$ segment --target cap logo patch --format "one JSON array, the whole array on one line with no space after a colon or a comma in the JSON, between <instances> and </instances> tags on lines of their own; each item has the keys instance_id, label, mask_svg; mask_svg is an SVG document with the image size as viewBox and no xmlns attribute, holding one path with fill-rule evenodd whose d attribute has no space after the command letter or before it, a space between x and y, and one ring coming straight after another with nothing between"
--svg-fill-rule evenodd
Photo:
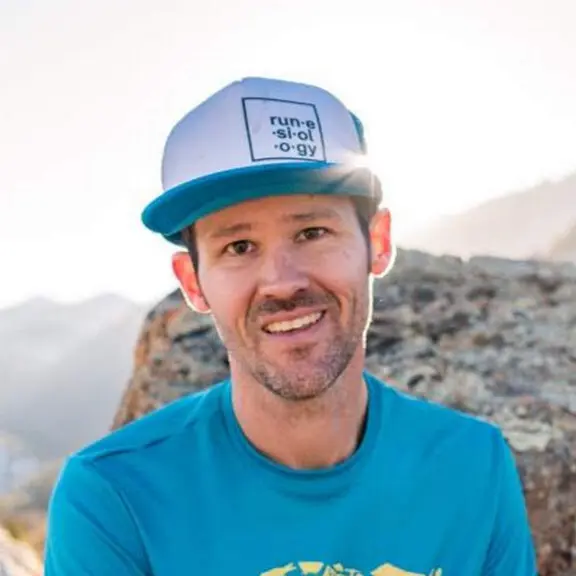
<instances>
[{"instance_id":1,"label":"cap logo patch","mask_svg":"<svg viewBox=\"0 0 576 576\"><path fill-rule=\"evenodd\" d=\"M268 160L276 160L291 159L303 161L326 161L326 154L321 124L315 104L267 98L247 97L242 99L244 117L252 162Z\"/></svg>"}]
</instances>

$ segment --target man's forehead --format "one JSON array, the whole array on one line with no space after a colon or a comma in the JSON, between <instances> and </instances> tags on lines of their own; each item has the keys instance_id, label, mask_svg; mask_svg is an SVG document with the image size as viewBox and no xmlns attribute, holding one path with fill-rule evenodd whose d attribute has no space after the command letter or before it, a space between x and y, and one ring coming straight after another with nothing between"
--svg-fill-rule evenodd
<instances>
[{"instance_id":1,"label":"man's forehead","mask_svg":"<svg viewBox=\"0 0 576 576\"><path fill-rule=\"evenodd\" d=\"M271 223L310 222L321 219L343 219L350 204L349 198L343 197L315 195L298 195L292 196L270 197L247 201L231 206L209 215L197 222L197 229L200 234L213 238L217 238L252 229L261 225Z\"/></svg>"}]
</instances>

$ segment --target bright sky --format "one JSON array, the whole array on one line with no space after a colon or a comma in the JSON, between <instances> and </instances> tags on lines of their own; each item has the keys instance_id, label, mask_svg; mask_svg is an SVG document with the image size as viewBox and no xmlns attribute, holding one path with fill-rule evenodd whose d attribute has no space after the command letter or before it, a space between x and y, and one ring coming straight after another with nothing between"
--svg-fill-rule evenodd
<instances>
[{"instance_id":1,"label":"bright sky","mask_svg":"<svg viewBox=\"0 0 576 576\"><path fill-rule=\"evenodd\" d=\"M225 84L244 76L261 75L316 83L336 93L365 123L372 160L391 195L398 241L430 219L466 208L489 198L576 171L576 2L572 0L405 0L392 2L316 0L101 0L92 3L75 0L0 0L0 307L39 295L67 302L107 291L146 301L159 298L175 286L170 267L171 246L145 229L139 220L142 208L160 189L160 161L165 138L174 123L192 107Z\"/></svg>"}]
</instances>

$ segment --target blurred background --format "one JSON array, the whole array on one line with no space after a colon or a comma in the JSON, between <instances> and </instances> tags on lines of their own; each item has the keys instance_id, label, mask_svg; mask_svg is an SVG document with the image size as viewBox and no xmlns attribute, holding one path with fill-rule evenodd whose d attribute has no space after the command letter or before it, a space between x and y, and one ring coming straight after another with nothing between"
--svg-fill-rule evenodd
<instances>
[{"instance_id":1,"label":"blurred background","mask_svg":"<svg viewBox=\"0 0 576 576\"><path fill-rule=\"evenodd\" d=\"M40 551L42 535L13 520L13 509L35 510L41 516L55 472L65 455L108 431L134 368L135 345L148 311L176 287L169 262L173 247L146 230L140 222L141 209L159 192L162 147L171 127L192 107L229 82L252 74L319 84L336 94L365 123L371 164L383 181L398 246L437 255L450 254L466 259L478 255L576 263L576 3L572 0L403 0L399 2L356 0L212 0L208 2L171 0L100 0L96 2L64 0L0 0L0 511L13 536L24 533Z\"/></svg>"}]
</instances>

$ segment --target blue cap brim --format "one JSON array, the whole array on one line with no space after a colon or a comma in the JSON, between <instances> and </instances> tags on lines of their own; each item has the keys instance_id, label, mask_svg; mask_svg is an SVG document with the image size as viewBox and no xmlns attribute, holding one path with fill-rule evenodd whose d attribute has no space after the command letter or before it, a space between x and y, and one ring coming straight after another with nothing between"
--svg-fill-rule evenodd
<instances>
[{"instance_id":1,"label":"blue cap brim","mask_svg":"<svg viewBox=\"0 0 576 576\"><path fill-rule=\"evenodd\" d=\"M308 164L296 163L276 164L230 170L214 174L185 183L168 190L149 204L142 213L142 221L147 228L162 235L169 241L183 247L180 232L185 228L191 225L197 220L211 213L244 201L276 195L314 194L345 195L362 197L373 201L378 206L382 198L381 184L375 174L366 168L353 168L339 164L329 164L312 162Z\"/></svg>"}]
</instances>

